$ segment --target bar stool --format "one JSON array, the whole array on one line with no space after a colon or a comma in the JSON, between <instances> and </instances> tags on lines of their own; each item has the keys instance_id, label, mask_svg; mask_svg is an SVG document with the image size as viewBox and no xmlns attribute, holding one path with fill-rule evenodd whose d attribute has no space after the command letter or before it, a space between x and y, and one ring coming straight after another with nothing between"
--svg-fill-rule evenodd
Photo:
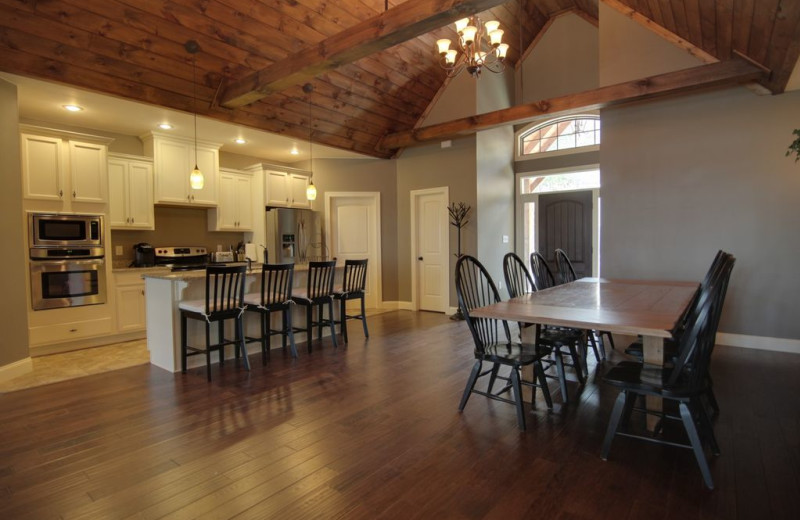
<instances>
[{"instance_id":1,"label":"bar stool","mask_svg":"<svg viewBox=\"0 0 800 520\"><path fill-rule=\"evenodd\" d=\"M368 259L362 260L345 260L342 285L334 291L334 298L340 301L340 320L338 321L343 338L346 344L348 341L346 321L349 319L361 319L365 337L369 337L365 313L365 289ZM356 299L360 299L361 310L360 314L350 315L346 314L346 301Z\"/></svg>"},{"instance_id":2,"label":"bar stool","mask_svg":"<svg viewBox=\"0 0 800 520\"><path fill-rule=\"evenodd\" d=\"M282 335L282 348L285 350L288 338L291 349L292 356L297 359L297 353L291 321L291 310L294 303L291 298L294 268L294 264L263 264L260 293L249 293L244 296L245 310L259 313L261 326L261 338L246 338L246 342L260 341L262 349L262 362L265 366L269 356L270 340L273 335ZM271 329L270 314L273 312L281 312L282 327L278 329Z\"/></svg>"},{"instance_id":3,"label":"bar stool","mask_svg":"<svg viewBox=\"0 0 800 520\"><path fill-rule=\"evenodd\" d=\"M224 346L235 344L237 358L240 348L243 355L243 364L249 372L250 367L244 340L242 315L244 310L243 296L246 273L246 266L208 266L206 270L205 300L187 300L179 303L181 336L181 361L182 373L186 373L188 356L205 354L207 378L211 382L211 352L215 350L219 352L219 363L221 367L224 363ZM187 345L187 319L193 319L205 322L205 349ZM224 339L224 324L226 320L234 320L235 340ZM218 323L218 343L212 345L210 327L213 322Z\"/></svg>"},{"instance_id":4,"label":"bar stool","mask_svg":"<svg viewBox=\"0 0 800 520\"><path fill-rule=\"evenodd\" d=\"M308 263L307 284L306 289L292 289L292 299L295 303L306 307L306 328L294 327L294 332L305 332L310 353L312 349L311 343L312 339L313 327L318 326L318 340L322 339L322 326L329 326L334 347L337 347L335 328L336 321L333 312L333 292L335 261L313 261ZM316 321L312 320L314 307L318 308L318 317ZM324 319L324 306L328 305L329 319Z\"/></svg>"}]
</instances>

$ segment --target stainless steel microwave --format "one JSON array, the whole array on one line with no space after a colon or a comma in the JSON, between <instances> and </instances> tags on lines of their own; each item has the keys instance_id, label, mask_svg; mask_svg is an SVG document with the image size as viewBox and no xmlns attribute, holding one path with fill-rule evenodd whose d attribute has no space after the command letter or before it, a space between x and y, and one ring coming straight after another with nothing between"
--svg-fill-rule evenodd
<instances>
[{"instance_id":1,"label":"stainless steel microwave","mask_svg":"<svg viewBox=\"0 0 800 520\"><path fill-rule=\"evenodd\" d=\"M99 253L80 256L95 256L102 255L103 241L103 216L97 215L57 214L29 213L29 243L32 257L43 256L49 256L46 250L59 249L79 249L93 251L100 249Z\"/></svg>"}]
</instances>

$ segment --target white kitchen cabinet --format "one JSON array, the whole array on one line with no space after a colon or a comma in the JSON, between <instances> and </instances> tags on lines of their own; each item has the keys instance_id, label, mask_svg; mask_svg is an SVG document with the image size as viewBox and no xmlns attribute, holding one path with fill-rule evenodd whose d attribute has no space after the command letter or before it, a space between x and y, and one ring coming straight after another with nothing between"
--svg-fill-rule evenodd
<instances>
[{"instance_id":1,"label":"white kitchen cabinet","mask_svg":"<svg viewBox=\"0 0 800 520\"><path fill-rule=\"evenodd\" d=\"M254 201L253 178L251 173L234 170L220 169L219 202L217 207L209 210L208 215L209 231L253 231L254 219Z\"/></svg>"},{"instance_id":2,"label":"white kitchen cabinet","mask_svg":"<svg viewBox=\"0 0 800 520\"><path fill-rule=\"evenodd\" d=\"M144 158L116 154L110 156L108 162L109 192L109 217L111 229L136 229L151 230L155 229L154 223L153 190L153 168L152 161Z\"/></svg>"},{"instance_id":3,"label":"white kitchen cabinet","mask_svg":"<svg viewBox=\"0 0 800 520\"><path fill-rule=\"evenodd\" d=\"M146 326L146 322L145 303L146 301L144 280L137 273L135 277L131 277L129 273L115 274L115 297L117 324L116 332L130 332L144 330Z\"/></svg>"},{"instance_id":4,"label":"white kitchen cabinet","mask_svg":"<svg viewBox=\"0 0 800 520\"><path fill-rule=\"evenodd\" d=\"M306 196L306 191L308 184L308 176L294 173L288 173L287 182L289 186L290 198L289 206L293 208L304 208L306 209L310 207L310 202Z\"/></svg>"},{"instance_id":5,"label":"white kitchen cabinet","mask_svg":"<svg viewBox=\"0 0 800 520\"><path fill-rule=\"evenodd\" d=\"M310 203L306 198L306 188L308 183L309 173L301 170L296 170L289 168L282 168L264 167L263 171L265 178L265 200L267 206L279 207L298 208L309 209Z\"/></svg>"},{"instance_id":6,"label":"white kitchen cabinet","mask_svg":"<svg viewBox=\"0 0 800 520\"><path fill-rule=\"evenodd\" d=\"M105 204L108 198L107 171L107 146L112 139L25 125L21 125L21 156L23 179L23 195L25 199L55 201L64 203L60 209L71 210L71 202Z\"/></svg>"},{"instance_id":7,"label":"white kitchen cabinet","mask_svg":"<svg viewBox=\"0 0 800 520\"><path fill-rule=\"evenodd\" d=\"M160 134L154 131L141 137L144 144L145 154L154 158L154 204L200 206L213 207L218 204L219 164L218 155L221 144L198 140L196 148L194 140ZM204 176L204 188L197 190L190 187L189 178L196 163Z\"/></svg>"}]
</instances>

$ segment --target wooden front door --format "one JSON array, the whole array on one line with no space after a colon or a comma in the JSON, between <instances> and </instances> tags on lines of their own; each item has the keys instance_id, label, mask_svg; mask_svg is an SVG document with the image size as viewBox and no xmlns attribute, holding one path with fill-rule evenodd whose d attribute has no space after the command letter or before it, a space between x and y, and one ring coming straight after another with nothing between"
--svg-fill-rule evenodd
<instances>
[{"instance_id":1,"label":"wooden front door","mask_svg":"<svg viewBox=\"0 0 800 520\"><path fill-rule=\"evenodd\" d=\"M539 239L540 252L545 258L554 274L557 278L557 267L555 261L555 250L560 248L566 252L572 263L578 278L592 276L592 218L593 194L591 190L581 191L546 194L539 195L539 212L538 210L540 241Z\"/></svg>"}]
</instances>

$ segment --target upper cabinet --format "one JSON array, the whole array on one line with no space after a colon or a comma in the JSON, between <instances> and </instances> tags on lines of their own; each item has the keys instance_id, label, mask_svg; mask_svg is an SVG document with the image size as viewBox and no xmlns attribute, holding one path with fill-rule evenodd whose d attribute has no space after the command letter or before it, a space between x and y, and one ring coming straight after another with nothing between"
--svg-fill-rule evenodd
<instances>
[{"instance_id":1,"label":"upper cabinet","mask_svg":"<svg viewBox=\"0 0 800 520\"><path fill-rule=\"evenodd\" d=\"M154 230L153 184L153 167L152 160L138 157L119 154L110 154L108 162L109 190L109 218L111 229L133 229Z\"/></svg>"},{"instance_id":2,"label":"upper cabinet","mask_svg":"<svg viewBox=\"0 0 800 520\"><path fill-rule=\"evenodd\" d=\"M293 168L262 164L249 167L248 171L264 172L264 198L266 206L277 207L298 208L307 209L312 207L306 197L306 190L310 172Z\"/></svg>"},{"instance_id":3,"label":"upper cabinet","mask_svg":"<svg viewBox=\"0 0 800 520\"><path fill-rule=\"evenodd\" d=\"M96 204L105 204L108 199L107 168L107 146L113 139L25 125L21 125L21 156L23 179L23 195L25 199L56 202L54 209L65 210L80 209L72 207L74 202L78 207L83 203L89 203L86 208Z\"/></svg>"},{"instance_id":4,"label":"upper cabinet","mask_svg":"<svg viewBox=\"0 0 800 520\"><path fill-rule=\"evenodd\" d=\"M220 144L197 140L196 150L194 140L152 132L141 137L144 144L145 155L152 156L154 161L154 200L155 204L202 206L213 207L218 204L219 163L218 156ZM204 187L198 190L191 188L188 178L196 163L204 177Z\"/></svg>"},{"instance_id":5,"label":"upper cabinet","mask_svg":"<svg viewBox=\"0 0 800 520\"><path fill-rule=\"evenodd\" d=\"M208 210L208 231L253 231L254 221L254 198L256 194L253 188L253 174L237 170L227 169L220 169L219 198L218 207Z\"/></svg>"}]
</instances>

